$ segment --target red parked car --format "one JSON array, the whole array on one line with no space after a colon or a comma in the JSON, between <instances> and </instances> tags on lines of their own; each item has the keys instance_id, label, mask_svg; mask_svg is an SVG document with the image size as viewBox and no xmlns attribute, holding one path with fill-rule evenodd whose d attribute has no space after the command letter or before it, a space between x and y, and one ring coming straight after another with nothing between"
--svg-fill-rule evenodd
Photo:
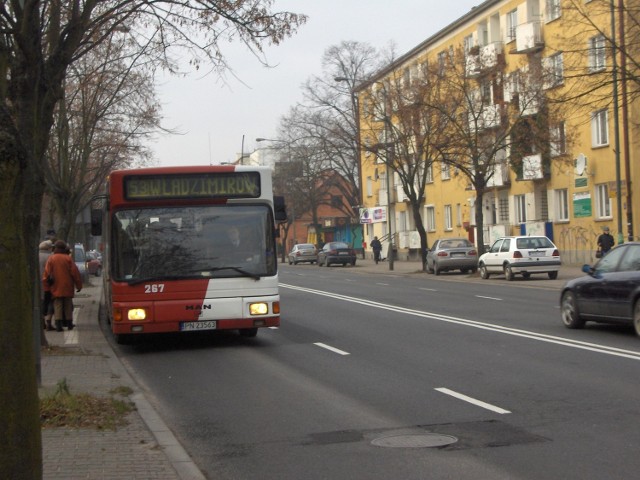
<instances>
[{"instance_id":1,"label":"red parked car","mask_svg":"<svg viewBox=\"0 0 640 480\"><path fill-rule=\"evenodd\" d=\"M86 255L88 271L90 275L94 275L98 277L102 275L102 265L101 256L99 252L93 251L89 251Z\"/></svg>"}]
</instances>

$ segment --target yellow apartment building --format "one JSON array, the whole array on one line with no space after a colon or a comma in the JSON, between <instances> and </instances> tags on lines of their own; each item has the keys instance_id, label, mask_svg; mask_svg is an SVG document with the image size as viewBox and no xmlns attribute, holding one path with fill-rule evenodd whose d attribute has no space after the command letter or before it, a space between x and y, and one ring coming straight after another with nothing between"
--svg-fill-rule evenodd
<instances>
[{"instance_id":1,"label":"yellow apartment building","mask_svg":"<svg viewBox=\"0 0 640 480\"><path fill-rule=\"evenodd\" d=\"M478 245L478 209L482 209L482 244L489 245L501 235L547 234L560 249L565 263L591 263L598 236L607 225L618 241L638 240L639 207L633 208L632 185L638 181L638 121L638 100L627 100L620 48L614 58L611 37L613 19L617 40L630 33L619 30L620 20L631 13L610 10L610 0L487 0L433 35L355 89L359 105L360 167L362 187L361 216L364 238L368 245L375 235L382 239L385 255L392 239L400 258L419 258L420 238L401 177L396 171L402 150L389 133L400 121L399 104L390 93L394 84L417 106L437 88L450 88L456 82L468 89L472 114L461 123L470 139L487 138L500 144L498 149L485 149L474 162L465 163L461 149L446 149L460 143L453 130L421 153L415 146L417 135L411 135L409 154L427 172L419 213L427 235L427 247L440 237L466 237ZM480 195L469 177L486 168L486 182ZM435 75L444 80L443 87L427 78ZM378 113L371 106L384 93ZM438 134L438 123L429 123L431 130ZM628 20L625 28L638 28ZM446 95L440 97L443 105L448 101Z\"/></svg>"}]
</instances>

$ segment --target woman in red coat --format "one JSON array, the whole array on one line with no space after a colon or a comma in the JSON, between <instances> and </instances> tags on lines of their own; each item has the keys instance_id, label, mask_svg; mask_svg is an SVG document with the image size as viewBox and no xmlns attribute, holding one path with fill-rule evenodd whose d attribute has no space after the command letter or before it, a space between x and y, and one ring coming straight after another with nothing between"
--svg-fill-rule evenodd
<instances>
[{"instance_id":1,"label":"woman in red coat","mask_svg":"<svg viewBox=\"0 0 640 480\"><path fill-rule=\"evenodd\" d=\"M73 315L73 308L74 286L78 293L82 288L82 281L80 273L74 261L68 253L68 247L64 241L59 240L54 243L54 252L48 259L44 269L42 280L44 286L48 286L53 298L55 325L57 331L62 331L63 319L67 320L68 329L71 330L74 326L72 321Z\"/></svg>"}]
</instances>

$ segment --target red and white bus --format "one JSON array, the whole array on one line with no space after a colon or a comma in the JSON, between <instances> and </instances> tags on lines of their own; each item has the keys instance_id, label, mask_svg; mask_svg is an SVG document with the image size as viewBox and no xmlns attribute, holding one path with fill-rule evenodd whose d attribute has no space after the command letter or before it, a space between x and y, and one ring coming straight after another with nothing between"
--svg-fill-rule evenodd
<instances>
[{"instance_id":1,"label":"red and white bus","mask_svg":"<svg viewBox=\"0 0 640 480\"><path fill-rule=\"evenodd\" d=\"M256 336L258 328L278 326L280 321L275 222L286 219L283 203L276 197L275 209L270 169L263 167L233 166L194 166L133 169L114 171L110 175L100 211L92 210L92 234L101 235L104 247L103 273L108 320L119 343L137 334L235 329L245 336Z\"/></svg>"}]
</instances>

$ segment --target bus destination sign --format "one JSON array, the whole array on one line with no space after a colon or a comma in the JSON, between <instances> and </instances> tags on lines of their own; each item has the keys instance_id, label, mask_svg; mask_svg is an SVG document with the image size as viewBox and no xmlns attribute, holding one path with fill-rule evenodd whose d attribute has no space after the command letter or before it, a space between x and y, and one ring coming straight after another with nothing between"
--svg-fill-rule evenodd
<instances>
[{"instance_id":1,"label":"bus destination sign","mask_svg":"<svg viewBox=\"0 0 640 480\"><path fill-rule=\"evenodd\" d=\"M201 198L260 198L260 172L215 172L213 173L183 174L153 175L132 175L124 178L124 195L127 200L174 199Z\"/></svg>"}]
</instances>

